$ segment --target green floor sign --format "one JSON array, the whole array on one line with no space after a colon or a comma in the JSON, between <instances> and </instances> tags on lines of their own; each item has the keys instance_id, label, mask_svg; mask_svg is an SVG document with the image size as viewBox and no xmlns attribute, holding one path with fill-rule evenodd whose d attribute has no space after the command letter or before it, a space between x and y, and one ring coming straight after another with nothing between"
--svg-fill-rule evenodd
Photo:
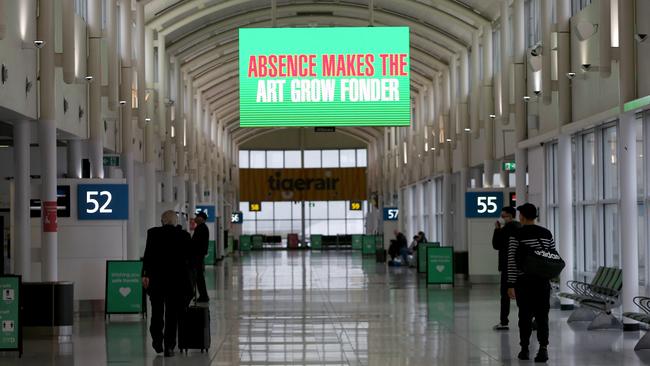
<instances>
[{"instance_id":1,"label":"green floor sign","mask_svg":"<svg viewBox=\"0 0 650 366\"><path fill-rule=\"evenodd\" d=\"M353 250L361 250L362 248L363 239L363 235L355 234L356 235L352 235L352 241L351 245Z\"/></svg>"},{"instance_id":2,"label":"green floor sign","mask_svg":"<svg viewBox=\"0 0 650 366\"><path fill-rule=\"evenodd\" d=\"M312 249L321 249L322 247L322 235L319 235L315 234L310 236L311 248Z\"/></svg>"},{"instance_id":3,"label":"green floor sign","mask_svg":"<svg viewBox=\"0 0 650 366\"><path fill-rule=\"evenodd\" d=\"M240 235L239 240L239 250L242 251L250 251L251 249L251 236L249 235Z\"/></svg>"},{"instance_id":4,"label":"green floor sign","mask_svg":"<svg viewBox=\"0 0 650 366\"><path fill-rule=\"evenodd\" d=\"M364 235L363 239L362 248L362 254L366 255L370 254L374 255L376 250L375 247L375 237L372 235Z\"/></svg>"},{"instance_id":5,"label":"green floor sign","mask_svg":"<svg viewBox=\"0 0 650 366\"><path fill-rule=\"evenodd\" d=\"M427 284L453 284L454 280L453 259L453 247L440 247L428 246L426 250L427 264Z\"/></svg>"},{"instance_id":6,"label":"green floor sign","mask_svg":"<svg viewBox=\"0 0 650 366\"><path fill-rule=\"evenodd\" d=\"M0 351L18 351L22 354L22 338L20 320L20 291L21 277L8 275L6 276L0 276Z\"/></svg>"},{"instance_id":7,"label":"green floor sign","mask_svg":"<svg viewBox=\"0 0 650 366\"><path fill-rule=\"evenodd\" d=\"M214 265L216 261L215 257L216 247L214 239L209 241L208 249L208 253L206 257L204 259L204 264L209 265Z\"/></svg>"},{"instance_id":8,"label":"green floor sign","mask_svg":"<svg viewBox=\"0 0 650 366\"><path fill-rule=\"evenodd\" d=\"M426 265L427 261L426 248L430 246L437 247L441 246L439 242L428 242L426 243L422 243L418 245L417 252L417 267L418 273L426 273L427 266Z\"/></svg>"},{"instance_id":9,"label":"green floor sign","mask_svg":"<svg viewBox=\"0 0 650 366\"><path fill-rule=\"evenodd\" d=\"M142 262L133 260L108 260L106 267L106 283L105 314L135 314L143 312L143 292L141 272L142 272Z\"/></svg>"}]
</instances>

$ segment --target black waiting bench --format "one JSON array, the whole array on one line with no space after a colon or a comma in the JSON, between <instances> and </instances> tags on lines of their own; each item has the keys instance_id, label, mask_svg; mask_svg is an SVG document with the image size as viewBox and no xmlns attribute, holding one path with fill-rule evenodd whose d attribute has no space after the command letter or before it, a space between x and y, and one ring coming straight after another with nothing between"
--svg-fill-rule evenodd
<instances>
[{"instance_id":1,"label":"black waiting bench","mask_svg":"<svg viewBox=\"0 0 650 366\"><path fill-rule=\"evenodd\" d=\"M638 296L633 299L634 302L641 311L642 312L624 312L623 315L625 317L645 324L650 325L650 297L642 296ZM635 351L637 350L650 349L650 332L646 332L646 333L638 342L635 346Z\"/></svg>"},{"instance_id":2,"label":"black waiting bench","mask_svg":"<svg viewBox=\"0 0 650 366\"><path fill-rule=\"evenodd\" d=\"M613 267L600 267L597 272L591 283L576 281L568 281L567 286L574 292L570 293L559 293L558 296L576 301L579 306L569 317L568 322L581 321L590 321L588 328L589 330L600 329L618 329L622 328L622 324L619 319L612 315L612 309L620 306L621 302L620 294L622 289L622 269Z\"/></svg>"}]
</instances>

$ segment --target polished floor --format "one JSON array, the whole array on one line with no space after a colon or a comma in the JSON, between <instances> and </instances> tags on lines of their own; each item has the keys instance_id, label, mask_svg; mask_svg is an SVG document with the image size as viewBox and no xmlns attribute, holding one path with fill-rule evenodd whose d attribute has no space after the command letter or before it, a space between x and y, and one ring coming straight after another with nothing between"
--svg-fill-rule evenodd
<instances>
[{"instance_id":1,"label":"polished floor","mask_svg":"<svg viewBox=\"0 0 650 366\"><path fill-rule=\"evenodd\" d=\"M114 317L106 323L102 315L75 318L74 336L68 344L41 339L25 339L25 355L20 360L13 354L0 354L0 365L309 365L478 365L533 364L517 361L518 333L515 326L508 332L496 332L491 329L498 319L497 286L459 286L452 288L428 287L413 269L387 267L355 252L299 252L272 251L255 253L228 259L207 271L211 315L212 344L208 354L196 351L166 359L156 355L151 348L146 323L136 317ZM634 352L633 346L642 334L638 332L602 331L586 331L586 324L570 325L566 323L567 313L551 309L551 326L550 365L631 365L650 364L650 351ZM516 324L516 308L513 303L511 319Z\"/></svg>"}]
</instances>

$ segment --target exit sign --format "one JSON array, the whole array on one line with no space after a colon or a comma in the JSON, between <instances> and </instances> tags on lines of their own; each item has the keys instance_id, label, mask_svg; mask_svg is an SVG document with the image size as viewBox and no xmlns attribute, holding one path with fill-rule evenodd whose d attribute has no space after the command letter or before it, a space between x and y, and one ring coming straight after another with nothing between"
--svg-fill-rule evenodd
<instances>
[{"instance_id":1,"label":"exit sign","mask_svg":"<svg viewBox=\"0 0 650 366\"><path fill-rule=\"evenodd\" d=\"M119 155L105 155L103 158L103 166L113 167L117 167L120 166L120 159Z\"/></svg>"},{"instance_id":2,"label":"exit sign","mask_svg":"<svg viewBox=\"0 0 650 366\"><path fill-rule=\"evenodd\" d=\"M507 171L512 172L516 170L516 166L515 162L504 162L502 165L503 171Z\"/></svg>"}]
</instances>

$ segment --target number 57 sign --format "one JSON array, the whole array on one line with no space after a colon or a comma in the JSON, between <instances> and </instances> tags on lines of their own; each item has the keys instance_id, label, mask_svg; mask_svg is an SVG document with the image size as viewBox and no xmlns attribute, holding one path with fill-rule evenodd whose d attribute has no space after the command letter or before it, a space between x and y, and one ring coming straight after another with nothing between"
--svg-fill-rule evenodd
<instances>
[{"instance_id":1,"label":"number 57 sign","mask_svg":"<svg viewBox=\"0 0 650 366\"><path fill-rule=\"evenodd\" d=\"M465 198L465 217L470 218L488 218L499 217L503 206L503 192L467 192Z\"/></svg>"},{"instance_id":2,"label":"number 57 sign","mask_svg":"<svg viewBox=\"0 0 650 366\"><path fill-rule=\"evenodd\" d=\"M79 220L128 220L128 185L124 184L79 184L77 188L77 207Z\"/></svg>"}]
</instances>

